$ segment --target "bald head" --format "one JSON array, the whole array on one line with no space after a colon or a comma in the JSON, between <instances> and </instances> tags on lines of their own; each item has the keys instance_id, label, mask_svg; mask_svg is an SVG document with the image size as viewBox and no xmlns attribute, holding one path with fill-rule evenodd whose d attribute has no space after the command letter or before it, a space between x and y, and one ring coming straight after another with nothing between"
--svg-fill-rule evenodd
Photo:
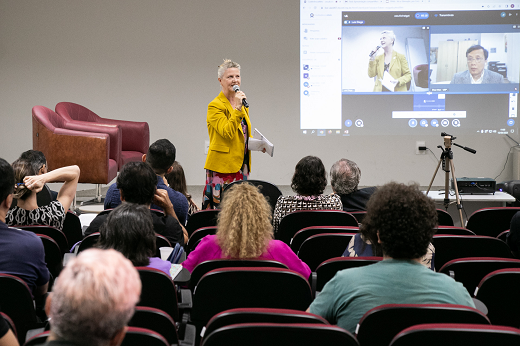
<instances>
[{"instance_id":1,"label":"bald head","mask_svg":"<svg viewBox=\"0 0 520 346\"><path fill-rule=\"evenodd\" d=\"M356 163L347 159L341 159L336 162L332 166L330 171L331 181L332 188L334 192L341 195L348 194L352 193L358 189L358 185L360 180L361 172L359 168Z\"/></svg>"}]
</instances>

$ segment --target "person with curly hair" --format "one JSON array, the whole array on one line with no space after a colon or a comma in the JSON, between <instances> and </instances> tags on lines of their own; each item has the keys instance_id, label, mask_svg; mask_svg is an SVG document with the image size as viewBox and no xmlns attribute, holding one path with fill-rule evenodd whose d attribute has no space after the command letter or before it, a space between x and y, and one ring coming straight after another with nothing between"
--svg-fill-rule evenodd
<instances>
[{"instance_id":1,"label":"person with curly hair","mask_svg":"<svg viewBox=\"0 0 520 346\"><path fill-rule=\"evenodd\" d=\"M236 259L255 259L274 260L285 264L288 268L297 272L308 278L311 272L307 264L301 261L296 255L285 243L273 239L273 230L271 222L271 209L266 199L252 184L242 183L228 189L222 202L222 208L219 214L216 235L209 235L203 238L201 242L181 265L191 272L198 264L208 260L225 258Z\"/></svg>"},{"instance_id":2,"label":"person with curly hair","mask_svg":"<svg viewBox=\"0 0 520 346\"><path fill-rule=\"evenodd\" d=\"M431 241L437 224L437 212L433 201L421 192L416 184L406 185L393 182L380 187L373 195L367 205L367 212L362 227L373 244L380 244L384 260L372 265L344 270L339 272L326 284L318 297L313 301L308 310L353 333L361 317L371 309L384 304L457 304L476 307L465 287L447 275L432 271L420 264L420 258L426 254L428 245Z\"/></svg>"},{"instance_id":3,"label":"person with curly hair","mask_svg":"<svg viewBox=\"0 0 520 346\"><path fill-rule=\"evenodd\" d=\"M326 171L321 159L315 156L306 156L297 163L292 180L291 187L296 194L293 196L280 196L277 201L274 212L273 223L275 234L278 230L278 227L283 217L292 212L298 210L318 210L322 209L335 210L343 210L341 199L337 194L323 195L327 182Z\"/></svg>"}]
</instances>

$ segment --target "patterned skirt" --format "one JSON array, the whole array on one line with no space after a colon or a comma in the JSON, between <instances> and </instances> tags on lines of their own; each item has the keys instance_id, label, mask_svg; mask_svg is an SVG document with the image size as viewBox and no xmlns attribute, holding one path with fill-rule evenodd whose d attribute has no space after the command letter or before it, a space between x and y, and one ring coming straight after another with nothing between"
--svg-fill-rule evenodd
<instances>
[{"instance_id":1,"label":"patterned skirt","mask_svg":"<svg viewBox=\"0 0 520 346\"><path fill-rule=\"evenodd\" d=\"M221 200L221 193L225 188L228 185L235 181L243 180L247 180L249 175L248 168L246 164L244 164L241 170L235 173L220 173L209 170L206 170L206 184L203 193L202 209L219 209Z\"/></svg>"}]
</instances>

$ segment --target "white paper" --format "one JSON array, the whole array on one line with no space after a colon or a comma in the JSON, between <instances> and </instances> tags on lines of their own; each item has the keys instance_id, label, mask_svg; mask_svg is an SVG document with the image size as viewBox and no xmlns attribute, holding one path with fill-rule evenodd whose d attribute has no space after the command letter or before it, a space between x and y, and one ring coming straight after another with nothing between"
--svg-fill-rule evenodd
<instances>
[{"instance_id":1,"label":"white paper","mask_svg":"<svg viewBox=\"0 0 520 346\"><path fill-rule=\"evenodd\" d=\"M383 86L392 91L395 91L395 86L397 85L396 80L387 72L389 71L384 71L383 78L381 81Z\"/></svg>"},{"instance_id":2,"label":"white paper","mask_svg":"<svg viewBox=\"0 0 520 346\"><path fill-rule=\"evenodd\" d=\"M249 138L248 141L248 149L254 151L263 151L265 148L265 152L271 156L272 158L274 151L274 145L264 136L255 128L253 135L253 138Z\"/></svg>"},{"instance_id":3,"label":"white paper","mask_svg":"<svg viewBox=\"0 0 520 346\"><path fill-rule=\"evenodd\" d=\"M172 279L176 279L175 278L181 271L183 267L181 264L173 264L172 262L170 270L170 275Z\"/></svg>"}]
</instances>

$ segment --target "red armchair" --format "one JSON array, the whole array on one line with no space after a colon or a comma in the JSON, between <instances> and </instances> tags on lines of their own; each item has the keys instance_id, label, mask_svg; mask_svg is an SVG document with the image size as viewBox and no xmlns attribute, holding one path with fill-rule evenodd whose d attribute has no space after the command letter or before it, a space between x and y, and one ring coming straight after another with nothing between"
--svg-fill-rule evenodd
<instances>
[{"instance_id":1,"label":"red armchair","mask_svg":"<svg viewBox=\"0 0 520 346\"><path fill-rule=\"evenodd\" d=\"M147 122L137 122L102 118L87 108L75 103L67 102L61 102L56 105L55 110L64 120L64 128L83 131L106 133L110 135L111 146L110 149L111 156L117 158L118 167L119 171L125 163L133 161L141 161L143 154L147 153L149 145L149 127ZM90 131L84 127L92 127Z\"/></svg>"},{"instance_id":2,"label":"red armchair","mask_svg":"<svg viewBox=\"0 0 520 346\"><path fill-rule=\"evenodd\" d=\"M36 106L32 108L33 138L33 149L42 151L46 157L49 170L53 170L62 167L72 165L79 165L80 171L79 183L86 183L97 184L97 194L96 198L100 203L101 199L100 184L107 184L115 178L117 174L118 166L116 159L110 156L110 135L105 133L94 133L95 127L91 128L89 132L66 129L64 119L49 108L42 106Z\"/></svg>"}]
</instances>

